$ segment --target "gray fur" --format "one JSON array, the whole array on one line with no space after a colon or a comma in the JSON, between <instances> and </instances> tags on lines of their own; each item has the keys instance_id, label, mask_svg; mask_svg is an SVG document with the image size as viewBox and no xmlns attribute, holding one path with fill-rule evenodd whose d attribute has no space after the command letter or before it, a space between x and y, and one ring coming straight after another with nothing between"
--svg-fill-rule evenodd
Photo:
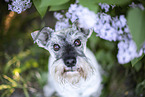
<instances>
[{"instance_id":1,"label":"gray fur","mask_svg":"<svg viewBox=\"0 0 145 97\"><path fill-rule=\"evenodd\" d=\"M73 27L61 30L62 31L53 32L55 31L48 27L41 28L43 29L38 32L36 32L36 31L31 34L33 38L34 42L36 42L40 48L41 47L42 47L48 50L49 50L50 53L54 56L56 57L54 58L61 58L63 54L64 52L65 54L65 48L67 45L71 45L75 50L77 54L81 56L82 54L83 56L83 52L85 48L87 39L89 36L91 32L91 31L86 30L78 29L74 26ZM81 46L77 47L74 46L74 42L76 39L80 39L81 43L82 43ZM53 50L53 46L54 44L58 44L60 45L60 49L59 52Z\"/></svg>"}]
</instances>

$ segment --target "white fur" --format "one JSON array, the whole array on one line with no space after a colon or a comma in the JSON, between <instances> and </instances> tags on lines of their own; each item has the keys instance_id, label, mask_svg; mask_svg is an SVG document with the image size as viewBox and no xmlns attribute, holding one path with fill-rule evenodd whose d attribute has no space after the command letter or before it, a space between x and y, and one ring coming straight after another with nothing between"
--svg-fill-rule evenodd
<instances>
[{"instance_id":1,"label":"white fur","mask_svg":"<svg viewBox=\"0 0 145 97\"><path fill-rule=\"evenodd\" d=\"M85 54L87 58L89 65L87 63L85 60L86 59L80 58L78 56L77 60L79 60L76 62L80 62L82 63L78 63L80 67L82 66L87 76L87 78L80 77L76 76L80 73L75 72L77 73L72 72L75 74L70 73L70 75L68 74L70 78L66 79L66 80L61 77L61 71L65 68L63 63L62 60L58 60L57 63L58 64L55 64L55 60L56 60L54 57L50 56L49 61L49 70L48 79L48 83L44 88L44 95L47 97L51 97L52 94L56 91L58 95L58 96L63 97L91 97L89 96L99 97L100 94L102 89L101 80L102 82L101 73L101 69L98 63L97 62L95 57L93 53L88 49L86 49ZM54 73L55 71L56 73L55 75ZM58 71L56 70L59 69ZM78 68L77 66L76 68ZM78 80L79 78L79 82ZM54 69L54 72L53 71Z\"/></svg>"}]
</instances>

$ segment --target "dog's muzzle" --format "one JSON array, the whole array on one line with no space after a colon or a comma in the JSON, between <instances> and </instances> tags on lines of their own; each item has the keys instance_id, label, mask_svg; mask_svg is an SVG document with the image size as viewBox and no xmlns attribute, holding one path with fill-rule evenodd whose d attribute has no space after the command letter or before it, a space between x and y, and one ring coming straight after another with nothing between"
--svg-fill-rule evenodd
<instances>
[{"instance_id":1,"label":"dog's muzzle","mask_svg":"<svg viewBox=\"0 0 145 97\"><path fill-rule=\"evenodd\" d=\"M63 59L65 66L67 66L69 68L73 68L75 66L77 62L76 61L76 52L72 46L70 45L66 45L64 52L65 51L63 54Z\"/></svg>"}]
</instances>

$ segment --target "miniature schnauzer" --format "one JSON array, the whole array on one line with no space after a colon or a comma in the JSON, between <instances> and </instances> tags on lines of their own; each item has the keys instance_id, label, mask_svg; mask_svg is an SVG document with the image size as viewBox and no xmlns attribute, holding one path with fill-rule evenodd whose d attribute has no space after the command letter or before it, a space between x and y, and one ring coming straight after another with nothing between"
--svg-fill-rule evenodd
<instances>
[{"instance_id":1,"label":"miniature schnauzer","mask_svg":"<svg viewBox=\"0 0 145 97\"><path fill-rule=\"evenodd\" d=\"M39 47L42 47L49 51L51 55L49 59L49 70L48 83L44 88L44 95L47 97L51 97L51 96L55 91L59 97L99 97L102 87L101 83L102 79L101 74L101 69L95 58L93 54L90 50L86 48L86 43L92 32L92 30L88 30L72 26L72 27L64 29L59 31L55 31L48 27L44 27L42 30L33 32L31 33L33 40L37 43Z\"/></svg>"}]
</instances>

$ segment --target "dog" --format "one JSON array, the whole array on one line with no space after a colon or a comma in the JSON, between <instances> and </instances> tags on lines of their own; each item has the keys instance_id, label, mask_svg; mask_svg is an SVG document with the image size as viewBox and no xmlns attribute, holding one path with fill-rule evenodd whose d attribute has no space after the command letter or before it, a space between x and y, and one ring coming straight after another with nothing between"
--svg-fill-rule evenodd
<instances>
[{"instance_id":1,"label":"dog","mask_svg":"<svg viewBox=\"0 0 145 97\"><path fill-rule=\"evenodd\" d=\"M72 26L72 27L60 30L61 31L55 31L52 29L48 27L43 28L39 31L32 32L31 35L34 41L35 42L36 42L39 47L43 47L44 49L48 50L51 56L49 58L49 63L48 84L43 87L45 97L51 97L54 92L56 92L58 97L99 97L100 94L102 89L102 85L101 83L102 79L101 72L101 68L99 64L98 64L94 55L86 46L87 39L91 36L92 32L92 30L91 29L87 30L88 29L79 28L75 26Z\"/></svg>"}]
</instances>

